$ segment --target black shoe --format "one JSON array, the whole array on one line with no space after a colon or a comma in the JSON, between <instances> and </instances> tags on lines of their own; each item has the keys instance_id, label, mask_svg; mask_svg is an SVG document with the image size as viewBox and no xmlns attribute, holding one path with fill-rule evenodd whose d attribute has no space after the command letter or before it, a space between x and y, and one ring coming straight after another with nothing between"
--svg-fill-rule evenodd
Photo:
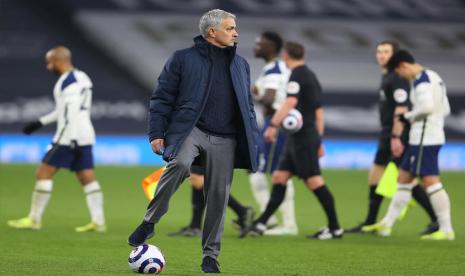
<instances>
[{"instance_id":1,"label":"black shoe","mask_svg":"<svg viewBox=\"0 0 465 276\"><path fill-rule=\"evenodd\" d=\"M344 232L346 233L361 234L365 233L362 231L362 227L366 225L365 223L361 223L351 228L345 229Z\"/></svg>"},{"instance_id":2,"label":"black shoe","mask_svg":"<svg viewBox=\"0 0 465 276\"><path fill-rule=\"evenodd\" d=\"M262 224L264 223L257 222L255 223L254 223L240 232L239 238L243 238L247 236L247 235L256 236L262 236L267 229L266 225Z\"/></svg>"},{"instance_id":3,"label":"black shoe","mask_svg":"<svg viewBox=\"0 0 465 276\"><path fill-rule=\"evenodd\" d=\"M326 240L333 239L339 239L343 237L344 231L342 228L332 230L327 227L324 227L314 234L308 235L305 237L312 239Z\"/></svg>"},{"instance_id":4,"label":"black shoe","mask_svg":"<svg viewBox=\"0 0 465 276\"><path fill-rule=\"evenodd\" d=\"M219 266L219 264L216 259L212 258L213 257L205 256L202 261L201 268L203 273L220 273Z\"/></svg>"},{"instance_id":5,"label":"black shoe","mask_svg":"<svg viewBox=\"0 0 465 276\"><path fill-rule=\"evenodd\" d=\"M430 234L439 230L439 225L437 221L434 221L427 225L425 229L419 234L422 235L426 235Z\"/></svg>"},{"instance_id":6,"label":"black shoe","mask_svg":"<svg viewBox=\"0 0 465 276\"><path fill-rule=\"evenodd\" d=\"M239 227L239 231L241 232L250 227L253 223L253 221L255 213L254 209L251 207L246 207L243 213L244 214L241 214L235 222L238 226Z\"/></svg>"},{"instance_id":7,"label":"black shoe","mask_svg":"<svg viewBox=\"0 0 465 276\"><path fill-rule=\"evenodd\" d=\"M200 228L193 228L189 226L182 228L176 232L174 232L168 233L168 236L176 236L193 237L200 237L202 233Z\"/></svg>"},{"instance_id":8,"label":"black shoe","mask_svg":"<svg viewBox=\"0 0 465 276\"><path fill-rule=\"evenodd\" d=\"M132 246L136 247L143 244L146 240L152 238L154 235L154 223L150 223L145 221L143 221L134 231L129 237L128 240L128 244Z\"/></svg>"}]
</instances>

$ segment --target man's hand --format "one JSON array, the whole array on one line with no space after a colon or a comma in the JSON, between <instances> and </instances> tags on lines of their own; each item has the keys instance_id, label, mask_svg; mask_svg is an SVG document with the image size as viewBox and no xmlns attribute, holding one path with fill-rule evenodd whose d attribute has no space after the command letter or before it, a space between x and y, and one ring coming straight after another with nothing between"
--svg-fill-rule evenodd
<instances>
[{"instance_id":1,"label":"man's hand","mask_svg":"<svg viewBox=\"0 0 465 276\"><path fill-rule=\"evenodd\" d=\"M27 135L29 135L37 130L43 126L43 124L39 121L35 121L27 124L23 129L23 133Z\"/></svg>"},{"instance_id":2,"label":"man's hand","mask_svg":"<svg viewBox=\"0 0 465 276\"><path fill-rule=\"evenodd\" d=\"M152 149L153 152L159 155L162 155L164 151L164 139L155 139L151 141L151 145Z\"/></svg>"},{"instance_id":3,"label":"man's hand","mask_svg":"<svg viewBox=\"0 0 465 276\"><path fill-rule=\"evenodd\" d=\"M405 117L405 113L400 113L402 114L398 114L394 115L397 116L400 122L404 124L405 126L405 124L409 124L410 123L408 119Z\"/></svg>"},{"instance_id":4,"label":"man's hand","mask_svg":"<svg viewBox=\"0 0 465 276\"><path fill-rule=\"evenodd\" d=\"M390 142L391 144L391 151L394 157L400 157L402 154L404 150L404 146L401 141L399 137L392 137Z\"/></svg>"},{"instance_id":5,"label":"man's hand","mask_svg":"<svg viewBox=\"0 0 465 276\"><path fill-rule=\"evenodd\" d=\"M323 143L321 143L318 150L318 157L320 158L324 156L325 155L325 151Z\"/></svg>"},{"instance_id":6,"label":"man's hand","mask_svg":"<svg viewBox=\"0 0 465 276\"><path fill-rule=\"evenodd\" d=\"M265 141L269 143L274 143L276 140L277 128L273 126L268 126L264 133L264 135Z\"/></svg>"}]
</instances>

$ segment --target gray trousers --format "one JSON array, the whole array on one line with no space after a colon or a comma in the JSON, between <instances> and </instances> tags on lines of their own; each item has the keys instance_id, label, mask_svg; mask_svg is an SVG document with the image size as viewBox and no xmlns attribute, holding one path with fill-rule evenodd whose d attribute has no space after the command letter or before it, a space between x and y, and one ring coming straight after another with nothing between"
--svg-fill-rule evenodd
<instances>
[{"instance_id":1,"label":"gray trousers","mask_svg":"<svg viewBox=\"0 0 465 276\"><path fill-rule=\"evenodd\" d=\"M203 257L208 256L216 259L219 254L222 234L223 234L225 213L228 201L233 174L234 164L234 157L236 142L235 138L223 138L206 134L195 127L189 135L179 150L175 159L171 160L167 165L158 183L153 200L150 202L144 219L148 222L157 223L167 211L170 199L180 185L190 173L190 168L193 161L199 154L204 154L205 158L205 171L204 192L206 203L206 208L202 239Z\"/></svg>"}]
</instances>

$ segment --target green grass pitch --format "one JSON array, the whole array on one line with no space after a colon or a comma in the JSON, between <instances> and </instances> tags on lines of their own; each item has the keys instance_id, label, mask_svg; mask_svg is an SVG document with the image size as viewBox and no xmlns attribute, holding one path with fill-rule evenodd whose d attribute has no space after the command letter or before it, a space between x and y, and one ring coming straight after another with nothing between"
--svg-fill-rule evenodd
<instances>
[{"instance_id":1,"label":"green grass pitch","mask_svg":"<svg viewBox=\"0 0 465 276\"><path fill-rule=\"evenodd\" d=\"M411 209L403 221L397 223L390 238L383 239L372 235L345 235L342 240L318 241L305 239L304 235L315 231L327 222L314 195L307 190L300 181L296 182L296 211L300 234L293 237L266 237L239 239L230 222L236 216L228 210L219 262L223 275L465 275L465 200L465 173L446 172L441 176L452 201L452 216L457 239L452 242L420 241L418 234L428 222L426 214L418 207ZM149 167L97 167L97 174L104 191L106 216L109 229L107 234L85 233L74 233L74 227L90 222L83 192L73 174L63 171L56 175L52 197L43 219L43 228L39 231L20 231L9 228L6 224L7 220L25 216L29 209L35 166L0 164L0 275L133 275L127 264L127 258L131 249L126 243L127 237L142 219L147 203L140 186L141 179L154 169ZM160 247L166 256L167 262L163 275L201 275L200 270L201 255L200 238L175 238L165 235L187 224L191 217L190 198L190 187L185 182L172 199L169 212L157 226L155 237L148 242ZM366 171L348 171L326 170L324 176L335 197L338 215L343 226L348 227L360 222L365 216L367 202ZM245 172L236 171L232 191L235 196L247 205L255 206ZM385 201L380 215L384 214L388 200Z\"/></svg>"}]
</instances>

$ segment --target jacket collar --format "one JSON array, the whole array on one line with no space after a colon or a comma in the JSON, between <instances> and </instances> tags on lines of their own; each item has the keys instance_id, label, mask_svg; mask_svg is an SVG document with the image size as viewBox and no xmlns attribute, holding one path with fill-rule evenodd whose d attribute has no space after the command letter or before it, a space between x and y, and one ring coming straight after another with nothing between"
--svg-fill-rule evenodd
<instances>
[{"instance_id":1,"label":"jacket collar","mask_svg":"<svg viewBox=\"0 0 465 276\"><path fill-rule=\"evenodd\" d=\"M194 40L194 47L198 49L201 55L205 56L209 56L211 51L212 47L216 47L215 46L211 44L200 35L195 37L194 36L193 42ZM237 43L234 43L234 46L228 48L231 60L235 55L236 53Z\"/></svg>"}]
</instances>

